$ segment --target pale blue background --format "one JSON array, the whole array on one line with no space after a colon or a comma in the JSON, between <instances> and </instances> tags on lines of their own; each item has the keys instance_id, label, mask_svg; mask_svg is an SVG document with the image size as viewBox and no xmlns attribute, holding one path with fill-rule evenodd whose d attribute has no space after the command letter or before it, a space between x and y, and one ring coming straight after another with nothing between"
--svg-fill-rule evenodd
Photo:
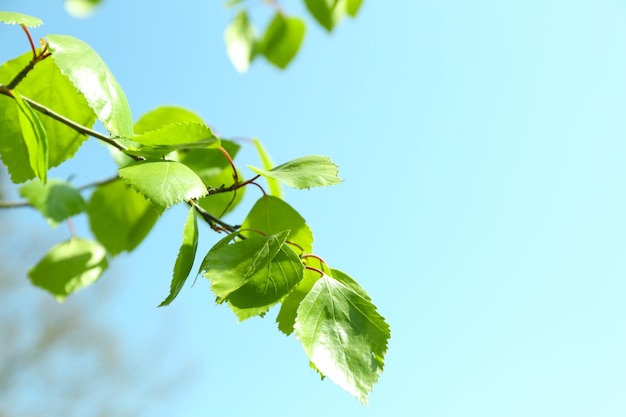
<instances>
[{"instance_id":1,"label":"pale blue background","mask_svg":"<svg viewBox=\"0 0 626 417\"><path fill-rule=\"evenodd\" d=\"M129 350L173 374L191 362L194 372L188 381L172 380L172 396L147 410L147 415L374 416L578 417L626 415L625 195L626 161L626 4L622 1L384 1L366 0L358 19L344 23L331 37L311 23L303 50L287 71L281 72L258 61L245 76L236 73L227 59L221 35L232 14L217 1L190 0L161 2L110 0L89 20L74 20L66 15L60 1L6 1L2 7L37 15L47 23L34 34L67 33L87 41L101 54L125 89L136 117L160 104L179 104L197 111L224 136L260 137L279 163L306 154L329 154L340 166L344 183L336 188L287 193L288 201L302 213L316 233L316 249L332 266L347 271L367 289L391 325L393 334L384 372L367 409L329 381L319 382L297 341L275 331L273 316L239 324L225 307L215 307L207 282L200 278L193 289L187 286L170 308L154 308L165 297L186 211L183 206L170 211L136 253L116 259L107 279L119 281L109 310L100 314L116 328ZM82 148L81 155L58 175L77 172L76 184L110 175L112 163L99 161L105 154L96 144ZM18 28L1 30L2 61L28 48ZM19 220L40 228L47 227L32 211L22 211ZM216 237L204 227L200 250L206 252ZM240 155L239 164L259 164L250 147ZM67 236L66 228L45 232L59 241ZM75 297L97 297L98 286L79 293ZM285 9L301 12L300 2L284 1ZM263 5L256 4L257 18L264 21ZM234 224L246 214L242 210L230 219ZM248 203L259 195L251 188Z\"/></svg>"}]
</instances>

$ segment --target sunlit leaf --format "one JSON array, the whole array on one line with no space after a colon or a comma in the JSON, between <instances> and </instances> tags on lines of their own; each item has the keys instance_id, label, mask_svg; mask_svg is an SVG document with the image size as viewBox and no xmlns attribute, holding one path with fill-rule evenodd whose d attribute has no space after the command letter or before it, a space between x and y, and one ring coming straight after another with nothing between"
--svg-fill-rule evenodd
<instances>
[{"instance_id":1,"label":"sunlit leaf","mask_svg":"<svg viewBox=\"0 0 626 417\"><path fill-rule=\"evenodd\" d=\"M338 176L338 167L328 157L322 156L309 156L296 159L278 166L270 170L265 170L249 166L251 170L260 175L276 179L291 187L298 189L305 189L313 187L319 187L335 185L342 181Z\"/></svg>"},{"instance_id":2,"label":"sunlit leaf","mask_svg":"<svg viewBox=\"0 0 626 417\"><path fill-rule=\"evenodd\" d=\"M44 183L46 183L49 157L48 148L48 138L44 127L39 118L28 103L23 100L17 91L13 91L12 93L19 110L18 113L18 118L20 125L23 139L27 149L29 163L32 170L39 179Z\"/></svg>"},{"instance_id":3,"label":"sunlit leaf","mask_svg":"<svg viewBox=\"0 0 626 417\"><path fill-rule=\"evenodd\" d=\"M65 7L67 12L74 17L81 18L87 17L93 14L97 6L101 4L103 0L65 0Z\"/></svg>"},{"instance_id":4,"label":"sunlit leaf","mask_svg":"<svg viewBox=\"0 0 626 417\"><path fill-rule=\"evenodd\" d=\"M385 355L390 334L389 326L368 297L364 297L364 290L355 288L356 283L350 279L350 284L344 284L341 279L346 275L338 272L337 277L326 275L317 280L298 308L296 320L294 327L296 336L301 342L308 357L319 371L365 404L374 384L378 381L379 376L383 369Z\"/></svg>"},{"instance_id":5,"label":"sunlit leaf","mask_svg":"<svg viewBox=\"0 0 626 417\"><path fill-rule=\"evenodd\" d=\"M267 28L263 37L258 47L269 62L282 69L287 67L297 53L304 38L306 26L304 22L300 19L295 17L288 17L279 12L277 12Z\"/></svg>"},{"instance_id":6,"label":"sunlit leaf","mask_svg":"<svg viewBox=\"0 0 626 417\"><path fill-rule=\"evenodd\" d=\"M53 294L58 301L62 302L70 294L97 281L103 272L108 266L105 249L97 242L79 238L74 238L55 246L30 270L28 274L33 284L46 290Z\"/></svg>"},{"instance_id":7,"label":"sunlit leaf","mask_svg":"<svg viewBox=\"0 0 626 417\"><path fill-rule=\"evenodd\" d=\"M172 161L141 161L118 169L119 176L130 185L151 201L159 206L166 208L180 202L198 198L206 195L207 190L202 181L195 172L183 164Z\"/></svg>"},{"instance_id":8,"label":"sunlit leaf","mask_svg":"<svg viewBox=\"0 0 626 417\"><path fill-rule=\"evenodd\" d=\"M176 122L178 123L169 124L133 137L133 141L139 144L139 147L129 149L132 154L147 156L162 156L179 149L210 148L217 148L220 144L219 140L208 126L203 123L193 122Z\"/></svg>"},{"instance_id":9,"label":"sunlit leaf","mask_svg":"<svg viewBox=\"0 0 626 417\"><path fill-rule=\"evenodd\" d=\"M131 112L124 92L100 56L86 43L73 37L65 35L48 35L46 39L54 61L61 71L74 85L84 97L106 129L113 135L128 139L133 137L133 124Z\"/></svg>"},{"instance_id":10,"label":"sunlit leaf","mask_svg":"<svg viewBox=\"0 0 626 417\"><path fill-rule=\"evenodd\" d=\"M135 134L140 135L150 131L156 130L162 127L170 124L186 122L204 123L203 119L195 113L185 108L174 106L161 106L150 111L141 116L134 126L134 130Z\"/></svg>"},{"instance_id":11,"label":"sunlit leaf","mask_svg":"<svg viewBox=\"0 0 626 417\"><path fill-rule=\"evenodd\" d=\"M96 187L88 201L87 210L90 228L98 240L112 256L124 251L132 251L143 241L157 221L161 213L161 209L156 206L136 191L119 180Z\"/></svg>"},{"instance_id":12,"label":"sunlit leaf","mask_svg":"<svg viewBox=\"0 0 626 417\"><path fill-rule=\"evenodd\" d=\"M228 55L236 70L243 73L247 70L254 56L255 41L255 31L249 20L246 10L241 10L225 30L224 38L226 43L226 47Z\"/></svg>"},{"instance_id":13,"label":"sunlit leaf","mask_svg":"<svg viewBox=\"0 0 626 417\"><path fill-rule=\"evenodd\" d=\"M260 140L255 138L253 142L261 160L262 165L264 170L269 171L275 166L268 151L265 149ZM269 189L269 194L277 197L282 198L283 194L280 182L272 178L266 177Z\"/></svg>"},{"instance_id":14,"label":"sunlit leaf","mask_svg":"<svg viewBox=\"0 0 626 417\"><path fill-rule=\"evenodd\" d=\"M38 63L19 84L16 89L23 97L27 97L86 127L91 127L96 118L85 99L59 70L50 58ZM36 176L30 167L28 151L24 145L21 128L18 119L18 110L13 99L0 95L0 154L4 163L7 167L14 183L21 183ZM71 158L87 137L67 126L47 116L39 115L40 120L47 134L48 140L49 167L54 167ZM32 53L28 52L17 58L4 63L0 69L0 84L7 84L32 60Z\"/></svg>"},{"instance_id":15,"label":"sunlit leaf","mask_svg":"<svg viewBox=\"0 0 626 417\"><path fill-rule=\"evenodd\" d=\"M346 10L348 14L352 17L356 16L361 6L363 1L361 0L346 0Z\"/></svg>"},{"instance_id":16,"label":"sunlit leaf","mask_svg":"<svg viewBox=\"0 0 626 417\"><path fill-rule=\"evenodd\" d=\"M276 197L269 196L259 198L241 225L242 233L247 236L254 236L254 232L244 232L247 230L259 231L269 235L287 230L290 231L287 240L293 243L306 253L312 253L313 233L302 216L286 202Z\"/></svg>"},{"instance_id":17,"label":"sunlit leaf","mask_svg":"<svg viewBox=\"0 0 626 417\"><path fill-rule=\"evenodd\" d=\"M306 7L317 22L321 25L328 31L332 31L335 26L340 23L346 12L345 0L305 0ZM352 11L355 6L354 4L351 7Z\"/></svg>"},{"instance_id":18,"label":"sunlit leaf","mask_svg":"<svg viewBox=\"0 0 626 417\"><path fill-rule=\"evenodd\" d=\"M27 199L32 206L39 211L48 221L53 226L73 216L83 212L86 208L86 204L80 192L69 183L58 179L54 179L48 180L44 185L40 180L36 179L19 188L20 195Z\"/></svg>"},{"instance_id":19,"label":"sunlit leaf","mask_svg":"<svg viewBox=\"0 0 626 417\"><path fill-rule=\"evenodd\" d=\"M0 11L0 22L7 24L22 24L28 27L38 27L44 23L39 18L27 15L21 13L13 12Z\"/></svg>"},{"instance_id":20,"label":"sunlit leaf","mask_svg":"<svg viewBox=\"0 0 626 417\"><path fill-rule=\"evenodd\" d=\"M183 240L175 263L169 296L158 306L160 307L169 305L176 297L184 285L193 265L195 258L198 242L198 228L195 213L195 209L192 207L189 212L183 231Z\"/></svg>"}]
</instances>

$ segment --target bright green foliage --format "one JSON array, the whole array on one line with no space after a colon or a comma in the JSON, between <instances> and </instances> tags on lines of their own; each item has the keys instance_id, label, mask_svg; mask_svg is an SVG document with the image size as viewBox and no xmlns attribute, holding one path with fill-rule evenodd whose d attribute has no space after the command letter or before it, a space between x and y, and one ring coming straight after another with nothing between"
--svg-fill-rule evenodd
<instances>
[{"instance_id":1,"label":"bright green foliage","mask_svg":"<svg viewBox=\"0 0 626 417\"><path fill-rule=\"evenodd\" d=\"M343 283L344 273L333 271L333 276L325 275L315 282L309 293L303 299L298 309L294 328L296 336L301 342L308 357L320 372L366 404L368 395L383 369L383 358L387 349L387 341L390 337L389 327L363 289L355 287L356 283L350 279L349 284Z\"/></svg>"},{"instance_id":2,"label":"bright green foliage","mask_svg":"<svg viewBox=\"0 0 626 417\"><path fill-rule=\"evenodd\" d=\"M44 183L46 183L49 157L48 150L48 140L46 132L40 120L28 103L23 100L17 91L13 91L12 94L18 107L18 118L24 142L28 155L28 159L30 167L36 176Z\"/></svg>"},{"instance_id":3,"label":"bright green foliage","mask_svg":"<svg viewBox=\"0 0 626 417\"><path fill-rule=\"evenodd\" d=\"M133 124L131 112L124 92L106 65L97 53L86 43L73 37L65 35L48 35L46 39L54 61L63 74L67 77L84 97L91 108L108 131L115 136L130 139L133 135Z\"/></svg>"},{"instance_id":4,"label":"bright green foliage","mask_svg":"<svg viewBox=\"0 0 626 417\"><path fill-rule=\"evenodd\" d=\"M28 27L38 27L44 23L38 18L20 13L14 12L10 12L0 11L0 22L8 24L22 24Z\"/></svg>"},{"instance_id":5,"label":"bright green foliage","mask_svg":"<svg viewBox=\"0 0 626 417\"><path fill-rule=\"evenodd\" d=\"M51 226L55 226L59 223L86 210L86 204L80 192L69 183L58 179L52 179L43 184L40 180L35 179L20 187L19 192L25 199L47 219Z\"/></svg>"},{"instance_id":6,"label":"bright green foliage","mask_svg":"<svg viewBox=\"0 0 626 417\"><path fill-rule=\"evenodd\" d=\"M198 227L194 208L192 207L189 212L183 231L183 240L175 263L169 296L158 306L160 307L169 305L176 297L184 285L193 265L198 244Z\"/></svg>"},{"instance_id":7,"label":"bright green foliage","mask_svg":"<svg viewBox=\"0 0 626 417\"><path fill-rule=\"evenodd\" d=\"M246 10L241 10L226 29L224 34L228 56L238 72L246 72L253 58L256 41L255 31L251 24Z\"/></svg>"},{"instance_id":8,"label":"bright green foliage","mask_svg":"<svg viewBox=\"0 0 626 417\"><path fill-rule=\"evenodd\" d=\"M129 149L129 154L151 157L161 157L175 150L182 149L209 148L214 148L219 147L220 142L209 127L203 123L195 122L180 122L169 124L154 130L149 131L139 135L134 136L133 140L142 146L135 148Z\"/></svg>"},{"instance_id":9,"label":"bright green foliage","mask_svg":"<svg viewBox=\"0 0 626 417\"><path fill-rule=\"evenodd\" d=\"M255 233L261 232L267 235L277 233L288 230L289 234L287 240L292 243L299 252L312 253L313 234L310 228L300 214L287 203L283 200L272 196L264 196L259 199L253 207L244 221L241 226L242 234L246 236L254 236Z\"/></svg>"},{"instance_id":10,"label":"bright green foliage","mask_svg":"<svg viewBox=\"0 0 626 417\"><path fill-rule=\"evenodd\" d=\"M153 204L136 191L119 180L98 186L93 192L87 204L87 211L91 230L99 241L112 256L125 251L131 251L136 248L147 235L158 219L162 209Z\"/></svg>"},{"instance_id":11,"label":"bright green foliage","mask_svg":"<svg viewBox=\"0 0 626 417\"><path fill-rule=\"evenodd\" d=\"M140 135L150 131L156 130L162 127L170 124L187 122L204 123L203 119L198 115L187 109L175 106L161 106L145 114L135 123L134 128L135 134Z\"/></svg>"},{"instance_id":12,"label":"bright green foliage","mask_svg":"<svg viewBox=\"0 0 626 417\"><path fill-rule=\"evenodd\" d=\"M65 0L65 8L72 16L80 18L89 16L94 12L96 7L103 1L101 0Z\"/></svg>"},{"instance_id":13,"label":"bright green foliage","mask_svg":"<svg viewBox=\"0 0 626 417\"><path fill-rule=\"evenodd\" d=\"M361 5L362 0L304 0L307 8L313 17L329 32L333 30L347 14L352 17L355 17Z\"/></svg>"},{"instance_id":14,"label":"bright green foliage","mask_svg":"<svg viewBox=\"0 0 626 417\"><path fill-rule=\"evenodd\" d=\"M157 205L166 208L183 201L187 201L199 198L207 194L207 190L199 176L192 170L185 165L174 161L141 161L119 169L118 173L123 180L138 191L148 199Z\"/></svg>"},{"instance_id":15,"label":"bright green foliage","mask_svg":"<svg viewBox=\"0 0 626 417\"><path fill-rule=\"evenodd\" d=\"M247 282L228 296L227 300L230 307L241 320L258 315L264 314L274 305L295 288L303 277L304 267L299 257L288 244L283 244L267 266L261 269L257 273L253 274Z\"/></svg>"},{"instance_id":16,"label":"bright green foliage","mask_svg":"<svg viewBox=\"0 0 626 417\"><path fill-rule=\"evenodd\" d=\"M72 84L59 70L51 59L46 59L37 64L20 83L16 89L20 94L54 110L82 126L91 127L96 119L94 114L83 97ZM0 128L3 133L0 137L0 154L4 163L7 167L13 182L20 183L35 177L35 173L30 167L29 156L24 143L23 134L17 118L17 107L7 97L0 97ZM87 138L66 125L58 122L48 117L40 117L41 122L47 134L49 153L49 166L54 167L71 158L80 146ZM4 63L0 68L0 83L6 85L32 60L32 53L28 52L19 57Z\"/></svg>"},{"instance_id":17,"label":"bright green foliage","mask_svg":"<svg viewBox=\"0 0 626 417\"><path fill-rule=\"evenodd\" d=\"M311 290L314 284L319 280L320 276L318 272L307 269L305 272L304 277L291 293L282 301L281 307L276 319L279 330L287 335L291 335L293 333L297 315L298 308L303 300Z\"/></svg>"},{"instance_id":18,"label":"bright green foliage","mask_svg":"<svg viewBox=\"0 0 626 417\"><path fill-rule=\"evenodd\" d=\"M242 287L257 274L266 274L271 262L283 246L288 235L288 231L277 234L266 236L258 236L228 244L235 236L228 236L216 244L209 252L202 263L201 270L211 282L211 288L217 297L219 302L226 300L230 294Z\"/></svg>"},{"instance_id":19,"label":"bright green foliage","mask_svg":"<svg viewBox=\"0 0 626 417\"><path fill-rule=\"evenodd\" d=\"M328 157L322 156L309 156L296 159L280 165L268 171L250 166L248 167L257 174L278 180L290 187L298 189L307 189L313 187L320 187L339 184L342 180L338 176L338 167Z\"/></svg>"},{"instance_id":20,"label":"bright green foliage","mask_svg":"<svg viewBox=\"0 0 626 417\"><path fill-rule=\"evenodd\" d=\"M261 160L262 165L264 170L269 171L275 166L268 151L264 147L261 142L261 141L255 138L253 142ZM279 198L283 198L282 188L279 182L272 178L266 177L267 182L269 190L269 194L275 196Z\"/></svg>"},{"instance_id":21,"label":"bright green foliage","mask_svg":"<svg viewBox=\"0 0 626 417\"><path fill-rule=\"evenodd\" d=\"M108 266L105 249L96 242L79 238L71 238L71 239L55 246L29 271L29 276L33 284L42 288L53 294L57 300L61 302L70 294L97 281L103 272Z\"/></svg>"},{"instance_id":22,"label":"bright green foliage","mask_svg":"<svg viewBox=\"0 0 626 417\"><path fill-rule=\"evenodd\" d=\"M209 279L218 303L226 303L240 321L265 314L274 306L280 304L277 320L279 330L288 335L294 333L301 342L313 370L329 378L365 403L374 383L378 380L390 335L389 328L363 288L349 276L326 265L320 257L313 254L313 233L303 217L282 198L281 184L300 189L339 184L338 167L326 156L311 156L299 158L275 167L259 140L253 141L264 168L250 168L268 181L270 191L257 200L240 226L228 224L220 218L240 203L245 190L251 185L262 188L257 175L246 181L233 161L240 149L240 144L216 137L209 125L198 115L186 109L172 106L159 107L142 116L134 126L124 93L98 55L86 43L68 36L48 35L48 43L0 66L0 155L15 184L36 178L20 188L21 195L53 225L86 211L95 241L74 237L52 248L29 272L33 284L48 290L61 302L73 292L96 281L107 267L107 258L136 248L147 236L165 209L182 201L190 206L170 283L170 292L159 306L170 305L182 290L195 260L199 238L198 218L203 220L213 231L230 233L207 251L199 271ZM257 47L272 64L283 68L293 59L304 37L304 22L277 12L260 41L255 36L246 12L241 12L227 31L229 52L241 71L246 69ZM106 142L118 167L116 176L78 188L55 178L46 182L48 169L72 157L87 136ZM322 1L349 16L357 13L361 0ZM23 16L0 13L0 21L26 23ZM111 135L92 131L95 120L99 119ZM87 204L81 195L84 190L92 191ZM67 0L67 4L79 4L81 0ZM82 0L94 4L98 0Z\"/></svg>"},{"instance_id":23,"label":"bright green foliage","mask_svg":"<svg viewBox=\"0 0 626 417\"><path fill-rule=\"evenodd\" d=\"M212 189L221 187L222 185L229 186L234 183L233 170L225 156L219 150L211 149L193 149L183 152L179 152L179 161L194 170L200 177L206 186ZM204 209L213 214L219 217L234 209L241 201L245 193L245 188L241 188L234 191L227 192L209 195L198 200L198 204ZM222 145L234 159L241 146L226 140L222 140ZM238 170L238 176L241 182L242 176Z\"/></svg>"},{"instance_id":24,"label":"bright green foliage","mask_svg":"<svg viewBox=\"0 0 626 417\"><path fill-rule=\"evenodd\" d=\"M300 19L296 17L288 17L279 12L277 12L266 30L263 38L259 45L259 49L269 62L282 69L287 67L297 53L304 38L306 27L305 23Z\"/></svg>"}]
</instances>

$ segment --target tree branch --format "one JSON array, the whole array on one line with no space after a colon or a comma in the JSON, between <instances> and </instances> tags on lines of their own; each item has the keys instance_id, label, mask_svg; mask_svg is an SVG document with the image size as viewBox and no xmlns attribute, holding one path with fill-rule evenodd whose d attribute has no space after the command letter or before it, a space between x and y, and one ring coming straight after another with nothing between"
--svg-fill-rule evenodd
<instances>
[{"instance_id":1,"label":"tree branch","mask_svg":"<svg viewBox=\"0 0 626 417\"><path fill-rule=\"evenodd\" d=\"M28 103L32 108L49 117L71 128L81 134L93 137L106 143L123 152L136 161L145 159L142 157L128 154L125 146L113 138L94 130L81 125L55 112L49 108L29 98L22 96L22 99ZM0 86L0 94L2 94L13 98L11 90L5 86Z\"/></svg>"}]
</instances>

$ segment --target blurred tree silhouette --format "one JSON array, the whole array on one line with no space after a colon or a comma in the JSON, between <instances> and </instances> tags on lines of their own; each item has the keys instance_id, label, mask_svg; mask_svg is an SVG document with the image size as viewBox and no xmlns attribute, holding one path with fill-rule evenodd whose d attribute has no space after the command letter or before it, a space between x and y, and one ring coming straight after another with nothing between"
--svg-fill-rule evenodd
<instances>
[{"instance_id":1,"label":"blurred tree silhouette","mask_svg":"<svg viewBox=\"0 0 626 417\"><path fill-rule=\"evenodd\" d=\"M97 304L106 303L106 288L99 292L99 300L92 297L78 297L62 305L45 293L33 287L25 278L24 271L18 271L20 264L27 265L27 248L19 248L20 243L28 245L31 252L39 239L29 235L30 230L17 232L12 224L10 212L2 211L0 215L0 339L0 417L13 416L27 417L34 416L137 416L146 415L163 404L170 390L165 388L163 376L159 375L153 364L136 360L123 349L113 330L91 313L99 310ZM181 376L180 374L172 376L168 375L168 382Z\"/></svg>"}]
</instances>

